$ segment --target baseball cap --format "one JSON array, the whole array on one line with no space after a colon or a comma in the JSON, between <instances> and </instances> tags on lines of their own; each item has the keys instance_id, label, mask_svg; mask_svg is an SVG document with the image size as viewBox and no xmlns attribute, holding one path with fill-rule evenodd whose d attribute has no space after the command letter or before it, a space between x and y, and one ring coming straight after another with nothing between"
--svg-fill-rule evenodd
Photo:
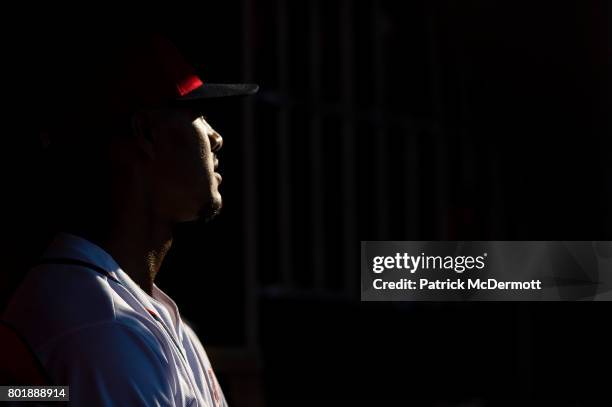
<instances>
[{"instance_id":1,"label":"baseball cap","mask_svg":"<svg viewBox=\"0 0 612 407\"><path fill-rule=\"evenodd\" d=\"M245 84L211 83L205 82L196 74L195 70L172 43L161 34L151 33L130 38L124 51L123 60L124 75L118 72L120 81L116 84L120 87L114 90L127 99L133 98L144 104L161 104L165 102L192 103L204 99L237 96L254 95L258 90L258 86L254 84Z\"/></svg>"},{"instance_id":2,"label":"baseball cap","mask_svg":"<svg viewBox=\"0 0 612 407\"><path fill-rule=\"evenodd\" d=\"M56 122L75 122L93 119L97 122L126 117L141 109L171 106L187 106L208 103L211 99L253 95L258 91L258 85L247 83L211 83L200 78L195 69L172 42L161 33L148 32L117 35L99 36L88 41L75 42L70 39L66 42L56 39L51 48L46 50L46 57L42 67L46 105L43 109Z\"/></svg>"}]
</instances>

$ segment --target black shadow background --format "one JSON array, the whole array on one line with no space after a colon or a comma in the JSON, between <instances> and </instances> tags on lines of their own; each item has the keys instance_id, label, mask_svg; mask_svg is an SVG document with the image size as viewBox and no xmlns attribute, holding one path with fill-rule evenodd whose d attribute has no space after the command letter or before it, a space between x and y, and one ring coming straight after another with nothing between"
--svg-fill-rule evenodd
<instances>
[{"instance_id":1,"label":"black shadow background","mask_svg":"<svg viewBox=\"0 0 612 407\"><path fill-rule=\"evenodd\" d=\"M224 212L209 225L184 225L157 283L173 297L211 351L233 405L258 405L255 398L264 397L267 406L338 405L415 406L567 406L606 405L611 393L606 383L610 352L608 325L611 309L607 303L514 304L510 303L462 304L359 303L358 252L360 240L604 240L612 238L610 144L607 103L609 58L607 5L600 1L411 1L370 0L346 1L229 0L196 4L176 25L180 7L167 4L167 15L156 22L194 63L206 82L255 81L262 92L253 100L228 101L212 108L207 117L226 139L222 157ZM7 139L19 142L4 149L7 209L3 302L19 279L21 269L34 258L48 237L50 195L41 193L37 143L28 127L36 116L27 97L8 102ZM22 97L32 93L24 73L46 69L31 51L44 32L32 28L27 46L5 34L5 54L16 69L18 79L5 85Z\"/></svg>"}]
</instances>

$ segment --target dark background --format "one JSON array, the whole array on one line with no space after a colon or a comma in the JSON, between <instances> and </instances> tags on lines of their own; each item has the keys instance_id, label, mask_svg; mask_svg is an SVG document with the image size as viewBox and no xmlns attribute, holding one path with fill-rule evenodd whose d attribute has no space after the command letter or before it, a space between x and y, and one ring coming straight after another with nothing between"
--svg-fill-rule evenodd
<instances>
[{"instance_id":1,"label":"dark background","mask_svg":"<svg viewBox=\"0 0 612 407\"><path fill-rule=\"evenodd\" d=\"M359 303L358 249L360 240L611 240L612 169L608 157L612 142L608 132L609 58L607 5L602 1L534 1L247 0L228 0L190 6L189 11L170 5L153 25L167 34L196 66L205 82L254 81L262 88L255 98L220 103L206 115L225 140L221 158L225 211L209 225L183 225L177 232L176 242L157 283L174 298L209 350L231 405L302 406L320 405L425 406L601 406L609 404L610 337L607 330L611 309L607 303L501 303L465 304ZM3 291L5 299L20 277L16 270L33 259L47 237L49 197L37 193L40 168L34 138L22 137L16 153L8 148L4 155L20 158L7 174L7 200L14 206L7 220L7 269ZM12 104L26 127L34 113L24 99ZM34 70L45 70L45 61L28 54ZM13 44L19 54L29 49Z\"/></svg>"}]
</instances>

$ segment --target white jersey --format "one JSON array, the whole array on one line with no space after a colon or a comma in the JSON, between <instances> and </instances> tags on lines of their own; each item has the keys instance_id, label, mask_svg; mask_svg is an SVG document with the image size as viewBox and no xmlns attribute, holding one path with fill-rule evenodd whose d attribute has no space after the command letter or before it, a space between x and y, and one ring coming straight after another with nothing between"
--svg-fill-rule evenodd
<instances>
[{"instance_id":1,"label":"white jersey","mask_svg":"<svg viewBox=\"0 0 612 407\"><path fill-rule=\"evenodd\" d=\"M214 407L227 406L204 349L194 332L181 318L176 304L155 285L150 297L126 274L106 251L85 239L64 233L55 238L43 257L43 262L30 271L11 300L2 318L10 323L25 337L56 385L69 385L71 406L141 406Z\"/></svg>"}]
</instances>

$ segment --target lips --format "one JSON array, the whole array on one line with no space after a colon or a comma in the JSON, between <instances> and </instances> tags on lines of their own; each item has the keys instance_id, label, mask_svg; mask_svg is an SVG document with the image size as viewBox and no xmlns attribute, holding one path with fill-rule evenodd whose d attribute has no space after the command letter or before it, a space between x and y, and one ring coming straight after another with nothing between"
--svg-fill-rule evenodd
<instances>
[{"instance_id":1,"label":"lips","mask_svg":"<svg viewBox=\"0 0 612 407\"><path fill-rule=\"evenodd\" d=\"M221 183L222 179L222 176L217 172L218 170L219 164L219 160L215 155L213 159L214 176L217 178L218 183Z\"/></svg>"}]
</instances>

